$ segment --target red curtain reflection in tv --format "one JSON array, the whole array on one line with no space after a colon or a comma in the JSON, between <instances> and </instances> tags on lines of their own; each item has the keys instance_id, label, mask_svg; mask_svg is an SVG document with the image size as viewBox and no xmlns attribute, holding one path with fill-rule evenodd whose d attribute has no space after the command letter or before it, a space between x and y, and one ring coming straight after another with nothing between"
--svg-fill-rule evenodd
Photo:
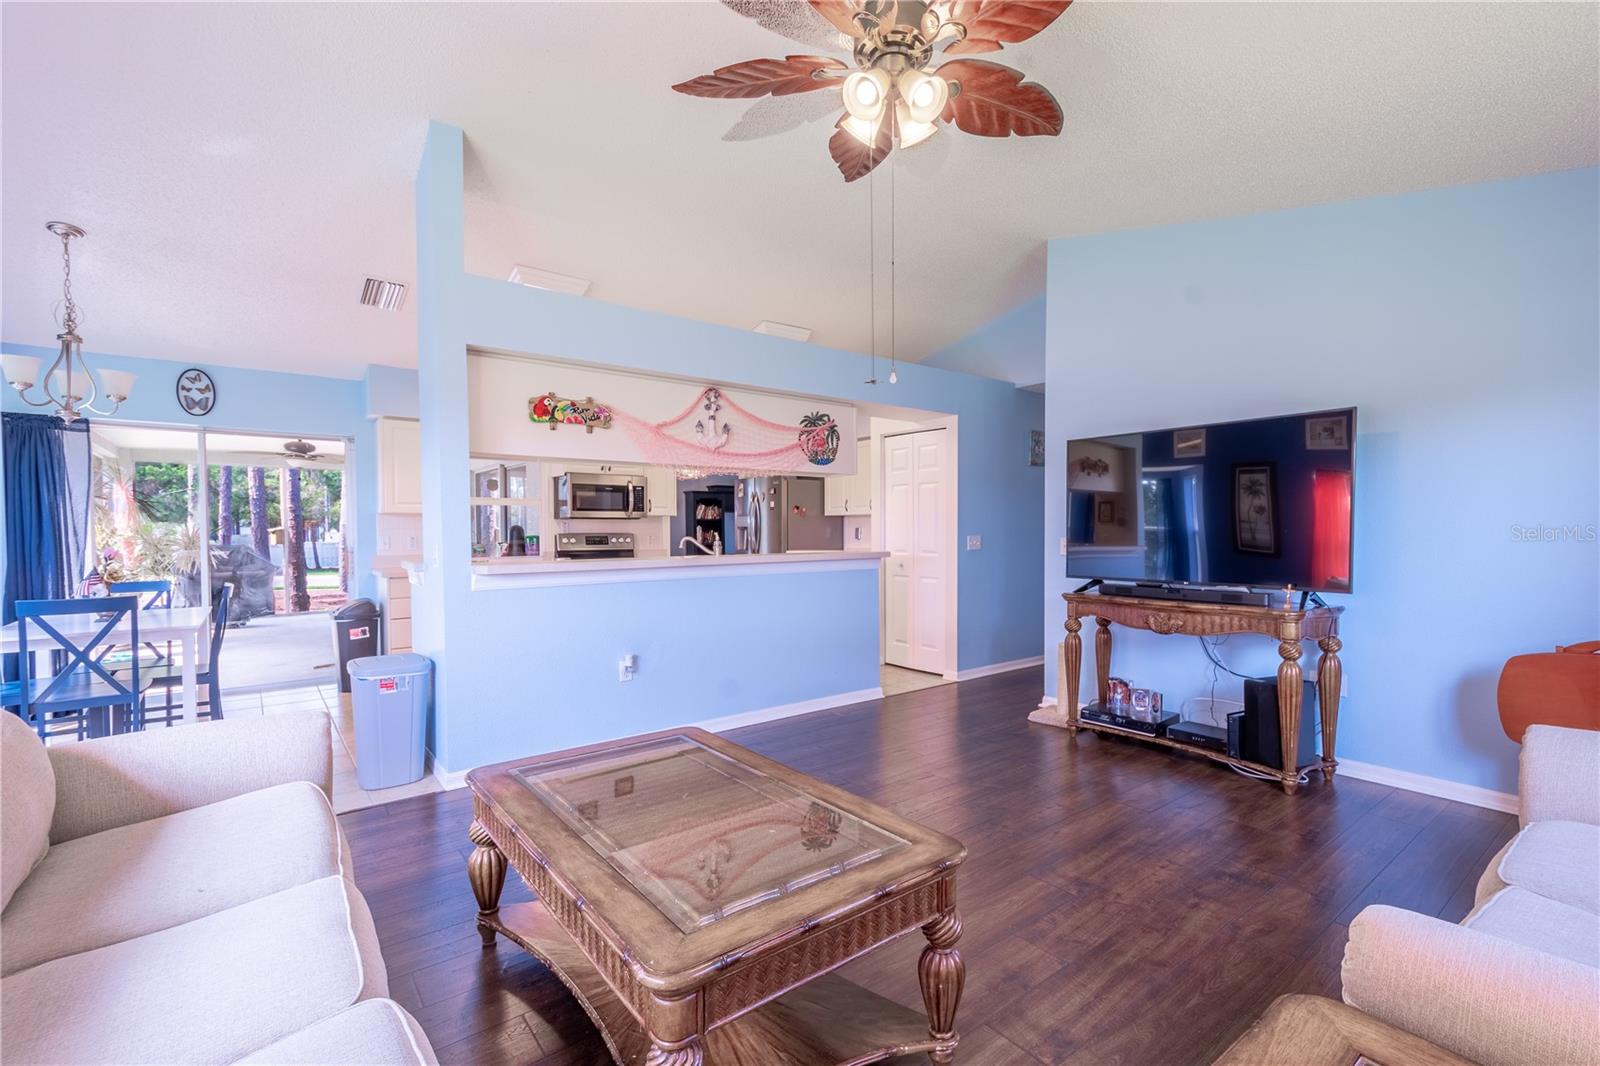
<instances>
[{"instance_id":1,"label":"red curtain reflection in tv","mask_svg":"<svg viewBox=\"0 0 1600 1066\"><path fill-rule=\"evenodd\" d=\"M1315 587L1324 589L1349 587L1351 563L1351 533L1352 479L1349 471L1318 470L1314 473L1313 496L1314 503L1312 569Z\"/></svg>"}]
</instances>

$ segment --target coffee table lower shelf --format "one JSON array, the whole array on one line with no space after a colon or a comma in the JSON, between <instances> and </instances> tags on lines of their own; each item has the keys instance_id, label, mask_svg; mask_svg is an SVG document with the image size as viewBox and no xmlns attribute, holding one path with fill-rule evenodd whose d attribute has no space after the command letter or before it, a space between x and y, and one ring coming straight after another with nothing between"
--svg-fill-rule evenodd
<instances>
[{"instance_id":1,"label":"coffee table lower shelf","mask_svg":"<svg viewBox=\"0 0 1600 1066\"><path fill-rule=\"evenodd\" d=\"M878 995L832 972L821 976L710 1031L705 1038L704 1066L860 1066L940 1046L929 1036L927 1016ZM481 917L479 923L496 931L540 959L567 986L596 1024L617 1066L643 1066L651 1044L646 1031L540 901L503 905L497 913Z\"/></svg>"}]
</instances>

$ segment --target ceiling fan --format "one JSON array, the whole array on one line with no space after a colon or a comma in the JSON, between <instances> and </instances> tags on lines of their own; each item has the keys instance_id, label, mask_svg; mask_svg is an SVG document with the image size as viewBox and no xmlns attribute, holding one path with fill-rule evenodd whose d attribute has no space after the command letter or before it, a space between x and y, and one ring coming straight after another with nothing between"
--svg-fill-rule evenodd
<instances>
[{"instance_id":1,"label":"ceiling fan","mask_svg":"<svg viewBox=\"0 0 1600 1066\"><path fill-rule=\"evenodd\" d=\"M296 467L304 467L328 459L336 457L330 454L318 452L315 445L303 439L297 439L292 441L285 442L282 446L282 454L288 465Z\"/></svg>"},{"instance_id":2,"label":"ceiling fan","mask_svg":"<svg viewBox=\"0 0 1600 1066\"><path fill-rule=\"evenodd\" d=\"M1072 0L722 0L725 6L788 38L819 48L850 52L850 61L823 55L799 55L739 62L673 86L677 92L703 97L744 99L822 91L837 95L843 109L828 147L847 183L870 173L896 148L909 148L927 141L946 122L969 134L988 137L1060 135L1063 113L1051 93L1013 68L980 59L951 59L936 64L938 57L992 52L1033 37L1060 16Z\"/></svg>"}]
</instances>

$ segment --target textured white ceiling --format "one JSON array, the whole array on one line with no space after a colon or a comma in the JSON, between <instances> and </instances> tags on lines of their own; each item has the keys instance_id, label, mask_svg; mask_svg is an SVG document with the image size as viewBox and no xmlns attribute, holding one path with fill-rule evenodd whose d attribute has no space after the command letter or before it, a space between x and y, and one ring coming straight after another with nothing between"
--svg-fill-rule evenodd
<instances>
[{"instance_id":1,"label":"textured white ceiling","mask_svg":"<svg viewBox=\"0 0 1600 1066\"><path fill-rule=\"evenodd\" d=\"M461 125L469 139L468 269L502 278L516 262L592 279L591 297L747 328L764 318L811 327L816 343L867 350L868 183L845 186L826 154L830 123L817 119L765 139L723 141L749 105L679 96L669 85L736 60L804 50L713 3L466 5L3 5L3 275L0 338L49 345L60 267L44 221L63 217L89 230L74 271L91 349L356 377L366 363L415 364L413 298L399 315L357 305L364 276L413 280L411 183L429 117ZM1107 3L1079 0L1050 30L998 57L1051 88L1067 114L1062 138L995 141L945 131L898 166L898 350L921 358L1040 291L1046 238L1234 214L1594 164L1598 157L1600 41L1594 4ZM886 233L889 175L880 171L876 190L880 233ZM878 347L890 343L884 286Z\"/></svg>"}]
</instances>

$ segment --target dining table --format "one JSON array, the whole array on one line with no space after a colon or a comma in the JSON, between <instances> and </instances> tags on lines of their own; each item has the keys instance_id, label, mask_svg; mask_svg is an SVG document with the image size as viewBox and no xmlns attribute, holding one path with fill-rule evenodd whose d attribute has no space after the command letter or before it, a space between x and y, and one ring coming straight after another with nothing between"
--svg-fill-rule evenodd
<instances>
[{"instance_id":1,"label":"dining table","mask_svg":"<svg viewBox=\"0 0 1600 1066\"><path fill-rule=\"evenodd\" d=\"M198 712L198 653L206 640L211 620L210 608L198 607L151 608L138 611L138 644L176 643L181 651L182 706L184 715L192 722ZM94 637L106 623L94 614L52 616L49 623L65 637L81 644ZM0 654L12 654L20 651L19 621L0 626ZM126 618L111 629L101 643L124 646L133 644L130 621ZM36 626L29 630L30 652L49 652L60 647L51 637ZM45 677L53 656L45 655L34 660L42 665L36 676ZM105 727L91 729L92 736L104 732Z\"/></svg>"}]
</instances>

